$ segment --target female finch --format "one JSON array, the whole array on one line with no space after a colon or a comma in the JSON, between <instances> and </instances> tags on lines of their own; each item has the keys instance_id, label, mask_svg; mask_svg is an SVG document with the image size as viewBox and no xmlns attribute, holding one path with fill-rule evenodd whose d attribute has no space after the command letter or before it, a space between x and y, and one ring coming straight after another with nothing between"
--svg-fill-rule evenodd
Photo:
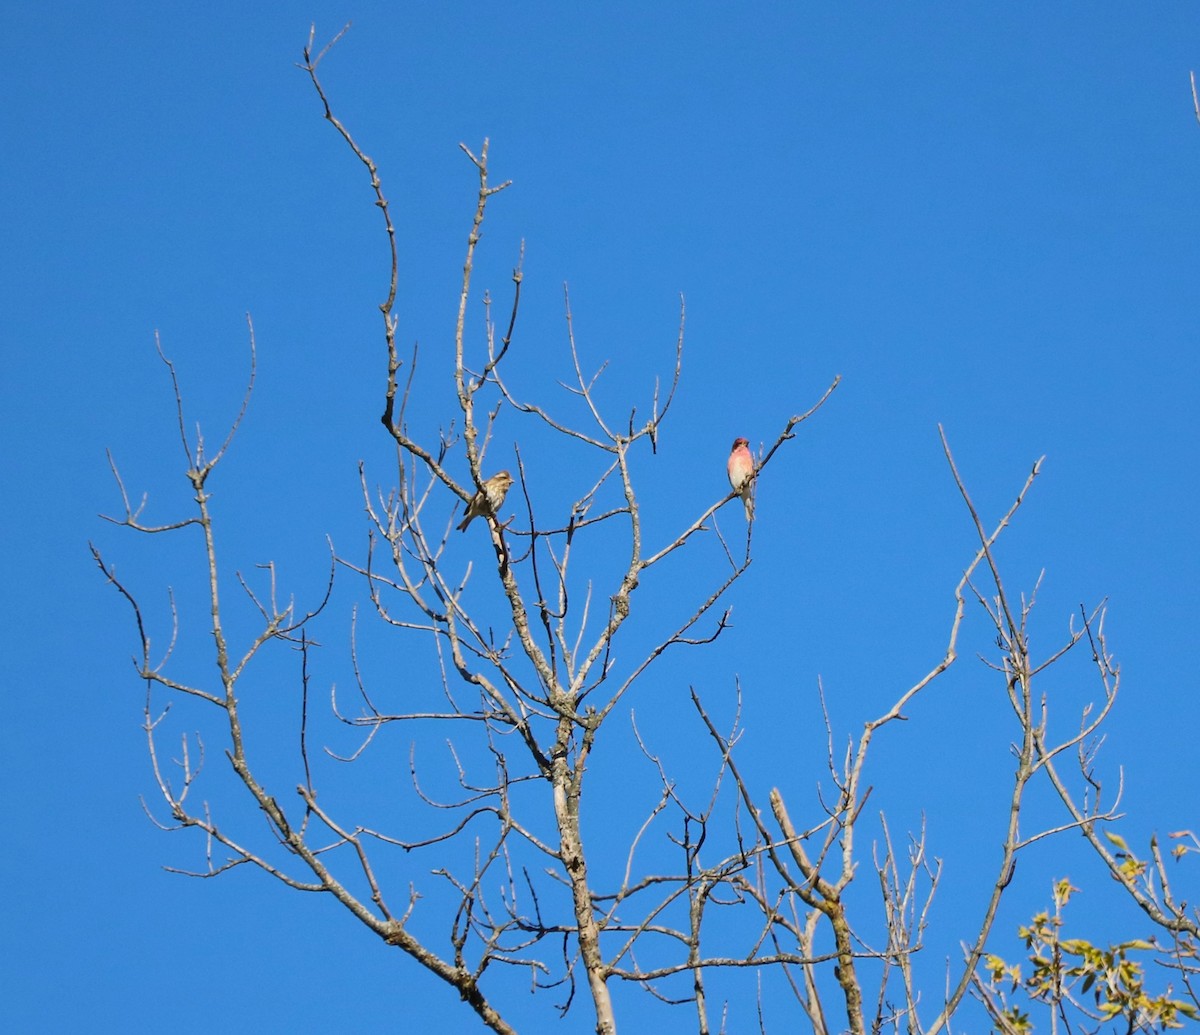
<instances>
[{"instance_id":1,"label":"female finch","mask_svg":"<svg viewBox=\"0 0 1200 1035\"><path fill-rule=\"evenodd\" d=\"M752 521L754 514L753 488L754 460L748 448L749 440L740 436L734 440L732 448L727 464L727 474L732 487L742 499L747 521Z\"/></svg>"},{"instance_id":2,"label":"female finch","mask_svg":"<svg viewBox=\"0 0 1200 1035\"><path fill-rule=\"evenodd\" d=\"M513 481L511 474L507 471L501 471L483 483L482 488L475 494L468 507L465 518L458 526L458 531L464 531L475 517L491 514L493 517L497 514Z\"/></svg>"}]
</instances>

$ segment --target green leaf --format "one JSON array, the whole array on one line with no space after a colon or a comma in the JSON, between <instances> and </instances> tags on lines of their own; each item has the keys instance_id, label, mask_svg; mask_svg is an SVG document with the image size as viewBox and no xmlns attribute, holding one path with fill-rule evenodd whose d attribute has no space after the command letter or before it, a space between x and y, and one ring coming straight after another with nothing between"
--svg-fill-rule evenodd
<instances>
[{"instance_id":1,"label":"green leaf","mask_svg":"<svg viewBox=\"0 0 1200 1035\"><path fill-rule=\"evenodd\" d=\"M1114 845L1122 851L1128 852L1127 842L1119 835L1106 830L1104 832L1106 838Z\"/></svg>"}]
</instances>

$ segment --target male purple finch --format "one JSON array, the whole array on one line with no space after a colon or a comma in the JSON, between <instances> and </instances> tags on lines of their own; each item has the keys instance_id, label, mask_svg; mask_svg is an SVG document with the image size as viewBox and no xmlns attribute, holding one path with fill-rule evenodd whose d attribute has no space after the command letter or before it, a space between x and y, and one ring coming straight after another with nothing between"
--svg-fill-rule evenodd
<instances>
[{"instance_id":1,"label":"male purple finch","mask_svg":"<svg viewBox=\"0 0 1200 1035\"><path fill-rule=\"evenodd\" d=\"M753 488L754 460L748 448L750 442L742 436L734 440L732 448L727 464L727 472L730 484L742 499L747 521L752 521L754 514Z\"/></svg>"},{"instance_id":2,"label":"male purple finch","mask_svg":"<svg viewBox=\"0 0 1200 1035\"><path fill-rule=\"evenodd\" d=\"M511 474L507 471L501 471L483 483L482 488L475 494L468 507L465 518L458 526L458 531L464 531L475 517L489 515L496 516L513 481Z\"/></svg>"}]
</instances>

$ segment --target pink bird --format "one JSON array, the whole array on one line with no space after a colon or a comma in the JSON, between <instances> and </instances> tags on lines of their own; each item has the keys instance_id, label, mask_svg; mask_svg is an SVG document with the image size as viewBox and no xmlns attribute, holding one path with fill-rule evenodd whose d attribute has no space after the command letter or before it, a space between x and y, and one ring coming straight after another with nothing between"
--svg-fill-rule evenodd
<instances>
[{"instance_id":1,"label":"pink bird","mask_svg":"<svg viewBox=\"0 0 1200 1035\"><path fill-rule=\"evenodd\" d=\"M742 499L747 521L751 521L754 516L753 483L754 473L754 460L748 448L749 440L740 436L734 440L732 448L727 464L727 472L730 484Z\"/></svg>"}]
</instances>

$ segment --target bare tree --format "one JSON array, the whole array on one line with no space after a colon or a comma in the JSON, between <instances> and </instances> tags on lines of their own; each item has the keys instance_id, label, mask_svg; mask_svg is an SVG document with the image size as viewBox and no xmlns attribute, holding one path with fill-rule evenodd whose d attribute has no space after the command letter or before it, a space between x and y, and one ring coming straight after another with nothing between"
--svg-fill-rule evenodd
<instances>
[{"instance_id":1,"label":"bare tree","mask_svg":"<svg viewBox=\"0 0 1200 1035\"><path fill-rule=\"evenodd\" d=\"M714 974L768 974L815 1031L946 1031L965 1003L978 1002L1001 1031L1017 1023L1002 984L1013 971L987 949L1020 853L1043 839L1079 832L1165 939L1155 947L1184 990L1175 1015L1195 1008L1197 916L1173 894L1157 844L1143 863L1107 827L1119 817L1094 768L1095 739L1117 696L1119 674L1105 647L1102 607L1086 611L1049 656L1032 656L1028 628L1036 595L1011 599L993 549L1041 472L1037 462L1009 510L990 527L980 518L943 434L941 443L978 543L956 588L943 657L842 748L827 714L828 766L836 792L798 826L778 789L763 796L738 765L739 719L724 729L695 691L691 695L713 774L710 791L694 802L635 727L654 803L627 844L595 850L588 842L588 805L614 788L595 788L588 769L598 745L622 728L627 705L666 652L708 644L729 632L727 594L752 563L753 521L733 543L715 523L733 491L675 522L665 539L647 532L634 457L651 461L679 384L684 344L682 304L669 384L652 391L645 415L607 412L577 341L566 299L566 345L574 378L566 397L581 422L526 397L504 362L516 348L523 272L517 261L509 308L497 324L489 294L482 342L467 332L476 254L489 204L510 184L491 180L486 139L477 151L461 147L478 181L453 335L454 416L433 439L413 432L406 419L419 354L402 359L398 348L399 244L378 168L337 116L317 72L339 36L317 53L311 33L302 64L328 121L368 174L389 250L390 272L381 311L386 360L381 421L396 448L394 483L377 491L365 466L359 472L370 532L362 552L333 552L325 597L303 612L279 599L273 565L260 577L232 576L259 618L248 637L228 624L229 571L219 557L210 483L233 443L254 389L254 331L250 328L251 374L240 412L215 453L189 427L176 368L165 354L195 511L174 521L147 523L112 464L125 509L115 523L153 536L200 531L216 680L178 677L171 661L176 640L192 633L173 616L171 647L156 655L139 598L93 546L98 566L132 608L139 635L137 670L147 689L143 727L166 828L202 831L207 845L203 878L249 863L291 888L331 895L373 933L451 986L488 1029L511 1033L507 1009L530 973L534 988L558 986L564 1013L584 986L598 1033L617 1031L614 983L693 1010L697 1031L729 1030L708 992ZM868 813L870 748L956 659L961 626L971 604L994 626L998 655L989 662L1009 702L1015 768L990 885L939 994L923 992L913 961L923 949L941 872L921 830L898 848L886 817ZM315 748L310 668L315 622L324 615L338 568L358 578L379 626L429 654L439 701L393 709L371 683L354 623L355 704L333 691L332 715L359 739L349 751ZM411 792L425 813L377 823L371 810L320 794L344 768L397 749L391 729L447 742L446 771L410 753ZM298 656L299 731L283 777L242 712L248 686L267 652L282 647ZM171 700L191 702L212 718L241 795L266 821L269 838L238 809L229 790L218 804L195 802L205 748L199 736L182 735L180 758L167 763L163 739ZM583 490L565 512L542 505L519 443L500 465L497 430L514 424L554 436L581 472ZM1069 733L1051 734L1048 699L1033 684L1079 646L1091 651L1102 699ZM707 588L671 615L643 604L646 585L669 585L682 551L704 543ZM490 539L490 571L459 568L450 555L456 499L477 519L463 531ZM839 385L836 376L755 457L754 484ZM1030 831L1021 827L1021 806L1037 781L1046 781L1065 809L1061 822ZM867 902L848 894L866 858L878 890ZM1151 1030L1165 1021L1139 1004L1119 1014ZM637 655L626 649L628 625L639 628ZM1192 836L1179 835L1179 855L1197 848ZM421 860L407 875L397 860Z\"/></svg>"}]
</instances>

